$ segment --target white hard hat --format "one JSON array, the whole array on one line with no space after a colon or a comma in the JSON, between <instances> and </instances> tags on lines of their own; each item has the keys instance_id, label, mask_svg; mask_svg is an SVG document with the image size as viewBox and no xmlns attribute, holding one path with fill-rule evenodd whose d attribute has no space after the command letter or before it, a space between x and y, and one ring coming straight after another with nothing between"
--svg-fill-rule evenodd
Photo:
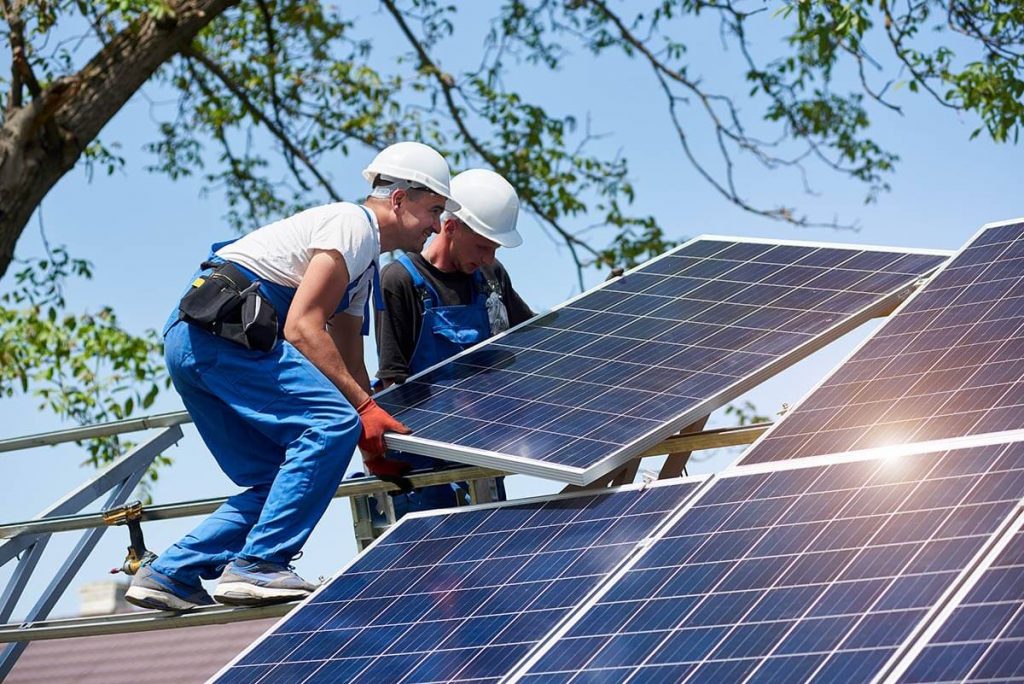
<instances>
[{"instance_id":1,"label":"white hard hat","mask_svg":"<svg viewBox=\"0 0 1024 684\"><path fill-rule=\"evenodd\" d=\"M447 163L441 154L426 144L408 141L393 144L380 151L370 164L362 172L363 177L372 184L379 175L392 180L403 180L418 184L447 199L445 208L449 211L456 211L459 207L459 203L453 199L450 187L450 171Z\"/></svg>"},{"instance_id":2,"label":"white hard hat","mask_svg":"<svg viewBox=\"0 0 1024 684\"><path fill-rule=\"evenodd\" d=\"M452 179L451 186L452 195L461 206L454 214L475 232L505 247L516 247L522 243L522 238L516 229L519 206L519 199L513 186L502 176L492 171L484 169L471 169L462 172Z\"/></svg>"}]
</instances>

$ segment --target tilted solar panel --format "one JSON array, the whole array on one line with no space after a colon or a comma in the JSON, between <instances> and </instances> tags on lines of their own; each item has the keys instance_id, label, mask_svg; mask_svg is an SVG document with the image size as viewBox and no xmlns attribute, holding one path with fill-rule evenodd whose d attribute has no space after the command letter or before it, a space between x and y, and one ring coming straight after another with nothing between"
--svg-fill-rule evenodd
<instances>
[{"instance_id":1,"label":"tilted solar panel","mask_svg":"<svg viewBox=\"0 0 1024 684\"><path fill-rule=\"evenodd\" d=\"M388 445L402 450L583 484L603 475L670 434L707 415L757 383L880 312L888 310L917 278L937 267L948 255L943 253L702 237L689 243L441 365L377 396L377 401L415 431L411 436L388 434Z\"/></svg>"},{"instance_id":2,"label":"tilted solar panel","mask_svg":"<svg viewBox=\"0 0 1024 684\"><path fill-rule=\"evenodd\" d=\"M767 434L740 461L745 464L844 452L881 446L1024 429L1024 220L986 227L920 291Z\"/></svg>"},{"instance_id":3,"label":"tilted solar panel","mask_svg":"<svg viewBox=\"0 0 1024 684\"><path fill-rule=\"evenodd\" d=\"M899 674L897 681L918 684L929 682L951 682L1024 681L1024 532L1019 531L1012 535L1009 544L969 590L921 651L915 656L907 669Z\"/></svg>"},{"instance_id":4,"label":"tilted solar panel","mask_svg":"<svg viewBox=\"0 0 1024 684\"><path fill-rule=\"evenodd\" d=\"M601 594L559 631L559 635L530 657L522 682L629 682L806 681L868 681L883 670L979 558L989 537L1013 515L1024 495L1024 442L910 455L788 468L752 474L723 474L685 508L672 526L620 572Z\"/></svg>"},{"instance_id":5,"label":"tilted solar panel","mask_svg":"<svg viewBox=\"0 0 1024 684\"><path fill-rule=\"evenodd\" d=\"M573 609L694 491L701 480L695 479L666 486L632 487L595 495L578 495L512 505L480 507L427 517L407 516L354 562L221 672L216 682L363 682L492 681L508 672Z\"/></svg>"}]
</instances>

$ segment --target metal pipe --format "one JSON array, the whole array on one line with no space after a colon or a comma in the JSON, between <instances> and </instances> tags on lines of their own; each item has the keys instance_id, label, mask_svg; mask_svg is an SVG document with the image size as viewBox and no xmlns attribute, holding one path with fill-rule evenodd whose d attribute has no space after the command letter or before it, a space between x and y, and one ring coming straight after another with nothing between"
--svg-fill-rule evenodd
<instances>
[{"instance_id":1,"label":"metal pipe","mask_svg":"<svg viewBox=\"0 0 1024 684\"><path fill-rule=\"evenodd\" d=\"M192 422L188 412L180 411L133 419L129 419L44 433L22 437L0 440L0 453L41 446L55 445L66 442L97 438L161 427L171 427Z\"/></svg>"},{"instance_id":2,"label":"metal pipe","mask_svg":"<svg viewBox=\"0 0 1024 684\"><path fill-rule=\"evenodd\" d=\"M752 425L722 428L673 436L639 456L643 457L685 450L697 450L739 445L752 442L770 427L770 422ZM102 513L76 515L52 516L46 518L0 525L0 539L10 538L29 533L35 534L86 529L103 525ZM142 515L142 521L172 519L213 513L227 498L219 497L146 507ZM477 466L466 466L410 475L413 485L419 487L500 476L507 473ZM342 482L334 497L347 497L396 491L398 487L371 477L366 477Z\"/></svg>"},{"instance_id":3,"label":"metal pipe","mask_svg":"<svg viewBox=\"0 0 1024 684\"><path fill-rule=\"evenodd\" d=\"M282 617L299 603L292 602L261 607L240 608L220 605L203 607L185 613L171 613L156 611L143 611L92 617L50 620L0 626L0 643L4 643L128 633L204 625L220 624L238 621Z\"/></svg>"},{"instance_id":4,"label":"metal pipe","mask_svg":"<svg viewBox=\"0 0 1024 684\"><path fill-rule=\"evenodd\" d=\"M11 538L26 534L34 535L47 533L88 529L104 525L102 512L76 515L59 516L0 525L0 539ZM226 496L171 504L153 506L144 508L141 516L142 521L171 519L212 513L226 500ZM475 466L469 466L410 475L413 486L420 487L504 475L505 473ZM342 482L334 497L346 497L397 491L397 487L373 477L366 477Z\"/></svg>"},{"instance_id":5,"label":"metal pipe","mask_svg":"<svg viewBox=\"0 0 1024 684\"><path fill-rule=\"evenodd\" d=\"M61 516L69 516L73 512L77 512L139 469L144 471L158 454L174 445L182 436L180 427L174 426L165 429L156 436L133 449L102 471L51 506L28 523L42 522ZM0 543L0 565L4 565L28 546L39 532L30 532L24 527L24 531L8 530L8 541Z\"/></svg>"}]
</instances>

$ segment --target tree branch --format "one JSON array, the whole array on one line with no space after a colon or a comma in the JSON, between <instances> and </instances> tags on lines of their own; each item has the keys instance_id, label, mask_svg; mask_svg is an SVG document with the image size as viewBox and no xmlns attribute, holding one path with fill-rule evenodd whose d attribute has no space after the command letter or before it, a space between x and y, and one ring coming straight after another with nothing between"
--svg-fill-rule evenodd
<instances>
[{"instance_id":1,"label":"tree branch","mask_svg":"<svg viewBox=\"0 0 1024 684\"><path fill-rule=\"evenodd\" d=\"M887 0L881 0L879 5L884 15L884 28L897 57L915 79L940 105L959 112L962 108L948 101L932 88L924 74L920 73L916 67L907 56L906 50L903 46L903 38L905 34L902 28L895 34L893 28L897 23L890 11Z\"/></svg>"},{"instance_id":2,"label":"tree branch","mask_svg":"<svg viewBox=\"0 0 1024 684\"><path fill-rule=\"evenodd\" d=\"M644 42L635 36L618 15L611 11L603 0L582 0L599 11L604 18L612 23L624 43L647 60L667 97L670 116L685 155L700 175L727 200L748 212L803 227L851 228L834 222L818 223L796 217L791 209L783 207L776 209L759 209L740 197L734 182L734 164L731 155L725 145L725 139L729 139L741 149L753 154L762 164L770 168L781 165L794 166L803 172L799 157L792 161L766 154L763 143L747 137L740 124L737 111L731 99L724 96L710 95L679 71L671 68L655 55ZM668 80L678 83L699 99L714 128L718 146L726 167L724 184L715 178L694 155L676 109L679 97L673 93ZM714 108L713 101L723 102L728 111L734 130L725 125ZM744 15L730 8L726 9L741 20ZM815 143L806 141L813 148Z\"/></svg>"},{"instance_id":3,"label":"tree branch","mask_svg":"<svg viewBox=\"0 0 1024 684\"><path fill-rule=\"evenodd\" d=\"M413 33L392 0L381 0L419 57L423 70L434 78L439 85L448 111L464 139L477 154L493 168L500 171L504 166L469 130L462 113L454 100L453 93L457 88L451 75L441 71L433 61L420 41ZM584 285L582 271L584 265L576 248L584 250L596 258L600 256L599 252L590 245L576 237L540 206L529 192L522 193L522 198L534 214L542 219L557 232L569 249L576 266L578 279L581 289Z\"/></svg>"},{"instance_id":4,"label":"tree branch","mask_svg":"<svg viewBox=\"0 0 1024 684\"><path fill-rule=\"evenodd\" d=\"M288 152L300 160L322 187L334 201L341 201L341 197L309 158L281 128L256 106L241 87L231 79L231 77L205 54L190 45L182 51L183 55L201 64L205 69L219 80L243 106L260 123L281 143ZM301 176L298 181L302 183Z\"/></svg>"},{"instance_id":5,"label":"tree branch","mask_svg":"<svg viewBox=\"0 0 1024 684\"><path fill-rule=\"evenodd\" d=\"M38 81L34 74L27 56L26 44L24 36L24 21L21 15L22 8L19 3L12 6L8 0L4 0L3 7L5 18L10 28L11 62L12 77L7 108L8 113L23 105L22 94L23 87L27 86L32 97L38 97L42 90Z\"/></svg>"},{"instance_id":6,"label":"tree branch","mask_svg":"<svg viewBox=\"0 0 1024 684\"><path fill-rule=\"evenodd\" d=\"M168 59L191 41L197 33L239 0L178 0L168 2L168 13L160 17L144 14L124 28L97 52L79 72L55 80L47 86L28 104L13 110L0 129L0 278L4 275L11 261L15 245L37 205L58 180L77 163L83 151L130 98Z\"/></svg>"},{"instance_id":7,"label":"tree branch","mask_svg":"<svg viewBox=\"0 0 1024 684\"><path fill-rule=\"evenodd\" d=\"M267 79L269 95L274 114L273 118L274 122L280 130L284 131L286 127L282 120L281 111L284 108L277 89L277 56L278 44L273 23L273 15L265 0L256 0L263 22L267 46L267 55L269 59L267 67L268 75ZM285 160L302 189L308 191L309 187L295 166L295 156L286 146L285 153Z\"/></svg>"}]
</instances>

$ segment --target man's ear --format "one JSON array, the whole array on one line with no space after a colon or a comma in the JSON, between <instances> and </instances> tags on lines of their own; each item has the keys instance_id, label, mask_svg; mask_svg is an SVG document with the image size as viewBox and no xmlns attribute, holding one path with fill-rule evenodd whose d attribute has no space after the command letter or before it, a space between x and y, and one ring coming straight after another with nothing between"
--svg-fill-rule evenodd
<instances>
[{"instance_id":1,"label":"man's ear","mask_svg":"<svg viewBox=\"0 0 1024 684\"><path fill-rule=\"evenodd\" d=\"M442 227L444 232L450 235L454 235L458 227L458 224L456 220L452 218L448 218L444 223Z\"/></svg>"},{"instance_id":2,"label":"man's ear","mask_svg":"<svg viewBox=\"0 0 1024 684\"><path fill-rule=\"evenodd\" d=\"M407 192L403 189L396 189L390 194L391 205L393 209L398 209L407 197Z\"/></svg>"}]
</instances>

